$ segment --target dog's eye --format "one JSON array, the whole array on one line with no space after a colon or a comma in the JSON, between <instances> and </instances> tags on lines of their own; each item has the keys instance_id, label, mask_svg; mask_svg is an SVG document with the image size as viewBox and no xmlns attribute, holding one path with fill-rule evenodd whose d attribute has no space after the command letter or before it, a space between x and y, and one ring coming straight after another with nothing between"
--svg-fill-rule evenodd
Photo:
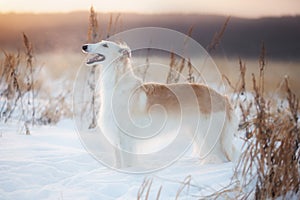
<instances>
[{"instance_id":1,"label":"dog's eye","mask_svg":"<svg viewBox=\"0 0 300 200\"><path fill-rule=\"evenodd\" d=\"M106 43L101 46L108 48L108 45Z\"/></svg>"}]
</instances>

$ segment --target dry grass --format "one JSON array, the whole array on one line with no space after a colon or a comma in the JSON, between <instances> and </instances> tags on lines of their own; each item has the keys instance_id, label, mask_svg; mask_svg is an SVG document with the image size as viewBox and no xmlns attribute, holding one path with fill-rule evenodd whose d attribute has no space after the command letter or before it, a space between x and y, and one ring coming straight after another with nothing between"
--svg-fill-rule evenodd
<instances>
[{"instance_id":1,"label":"dry grass","mask_svg":"<svg viewBox=\"0 0 300 200\"><path fill-rule=\"evenodd\" d=\"M171 52L170 54L169 71L166 79L166 83L178 83L180 79L180 76L184 75L188 78L184 81L190 82L191 83L196 81L194 80L200 80L198 81L199 83L202 79L200 74L197 74L193 73L193 67L190 61L190 57L187 62L187 58L176 58L175 52ZM228 17L219 31L215 33L215 34L210 44L206 48L209 54L216 50L220 43L230 20L230 17ZM184 42L184 46L183 49L185 50L188 43L188 39L191 37L194 27L195 26L191 26L187 32L187 36ZM204 58L208 60L208 57ZM188 68L185 70L186 66Z\"/></svg>"},{"instance_id":2,"label":"dry grass","mask_svg":"<svg viewBox=\"0 0 300 200\"><path fill-rule=\"evenodd\" d=\"M61 119L66 118L71 118L72 116L72 111L68 99L71 95L71 90L69 89L65 89L67 90L55 96L53 96L46 101L43 105L41 105L37 108L39 112L39 118L37 118L37 123L40 124L54 124L58 123Z\"/></svg>"},{"instance_id":3,"label":"dry grass","mask_svg":"<svg viewBox=\"0 0 300 200\"><path fill-rule=\"evenodd\" d=\"M297 61L288 60L290 61L280 61L267 58L266 61L266 73L264 79L264 87L265 95L270 96L274 96L274 98L279 98L284 99L286 96L286 92L284 86L284 82L283 78L286 77L289 79L289 84L292 89L297 96L300 97L300 81L298 75L300 72L300 63ZM226 74L226 76L231 82L232 86L229 86L228 81L224 79L228 89L227 92L230 93L234 91L234 90L239 91L239 88L234 84L238 84L241 86L239 83L243 77L245 78L244 82L245 87L245 91L252 91L252 73L259 77L258 59L250 58L227 58L215 57L214 60L222 74ZM241 76L241 66L239 60L246 66L246 76ZM239 96L242 97L242 95Z\"/></svg>"},{"instance_id":4,"label":"dry grass","mask_svg":"<svg viewBox=\"0 0 300 200\"><path fill-rule=\"evenodd\" d=\"M4 63L1 67L1 77L0 84L1 92L0 94L4 101L1 102L1 119L5 122L10 119L15 112L17 107L20 106L22 111L23 115L21 116L23 121L34 124L35 114L35 105L34 101L35 95L34 90L40 88L41 83L38 81L34 81L35 72L32 65L32 50L29 45L30 43L28 39L25 34L23 35L24 39L25 53L23 54L20 53L16 54L8 53L4 51ZM24 60L26 64L24 66Z\"/></svg>"},{"instance_id":5,"label":"dry grass","mask_svg":"<svg viewBox=\"0 0 300 200\"><path fill-rule=\"evenodd\" d=\"M245 133L245 150L240 158L236 171L234 179L239 180L239 184L236 185L239 189L237 194L239 199L247 199L250 197L257 199L272 199L281 198L285 199L293 196L299 199L300 195L299 189L300 187L300 133L298 117L299 115L299 100L291 90L287 79L284 80L285 99L281 100L267 96L265 93L265 87L264 83L266 70L265 53L265 47L263 43L261 50L261 54L259 60L259 68L258 77L251 73L252 81L252 92L253 98L241 101L237 97L236 101L241 111L241 122L239 127L241 131ZM246 83L245 79L246 73L246 67L240 59L240 78L235 87L228 80L228 84L232 86L235 93L241 94L245 93ZM215 193L214 197L227 194L233 191L226 191L229 189L225 189Z\"/></svg>"},{"instance_id":6,"label":"dry grass","mask_svg":"<svg viewBox=\"0 0 300 200\"><path fill-rule=\"evenodd\" d=\"M231 17L229 15L221 28L218 32L216 32L211 42L207 47L208 48L206 48L209 54L210 54L215 50L216 50L219 45L222 38L224 34L229 22Z\"/></svg>"},{"instance_id":7,"label":"dry grass","mask_svg":"<svg viewBox=\"0 0 300 200\"><path fill-rule=\"evenodd\" d=\"M264 87L263 83L264 75L264 64L261 62L260 74L258 84L257 79L253 74L253 79L254 99L253 103L248 105L248 108L241 104L240 106L244 116L248 115L242 122L241 128L245 130L247 134L246 141L249 143L244 155L241 160L240 166L245 180L245 184L249 183L252 178L248 177L251 173L257 172L257 179L254 190L256 199L276 198L282 196L284 199L288 192L298 193L300 180L299 164L300 160L299 153L300 149L299 145L300 135L298 120L298 100L291 91L286 80L286 86L288 106L281 105L275 110L272 100L266 99L264 95ZM254 108L254 115L249 112L250 106Z\"/></svg>"},{"instance_id":8,"label":"dry grass","mask_svg":"<svg viewBox=\"0 0 300 200\"><path fill-rule=\"evenodd\" d=\"M187 81L190 83L194 83L195 82L195 78L193 74L193 67L189 58L188 63L188 72Z\"/></svg>"},{"instance_id":9,"label":"dry grass","mask_svg":"<svg viewBox=\"0 0 300 200\"><path fill-rule=\"evenodd\" d=\"M88 32L88 37L87 42L91 43L95 43L99 41L101 38L101 34L99 34L99 28L98 23L97 14L92 6L90 9L89 23Z\"/></svg>"},{"instance_id":10,"label":"dry grass","mask_svg":"<svg viewBox=\"0 0 300 200\"><path fill-rule=\"evenodd\" d=\"M176 60L176 56L175 53L171 52L170 54L170 58L169 69L167 76L166 81L167 84L176 83L178 83L182 75L185 74L184 71L185 68L188 67L187 81L190 82L194 80L194 77L191 63L189 58L188 63L184 57L178 59L178 57Z\"/></svg>"},{"instance_id":11,"label":"dry grass","mask_svg":"<svg viewBox=\"0 0 300 200\"><path fill-rule=\"evenodd\" d=\"M183 182L177 191L176 195L175 200L178 200L180 197L180 195L185 188L187 188L188 192L189 190L189 188L191 184L191 179L192 179L191 175L188 175L184 180Z\"/></svg>"},{"instance_id":12,"label":"dry grass","mask_svg":"<svg viewBox=\"0 0 300 200\"><path fill-rule=\"evenodd\" d=\"M153 193L156 194L155 197L156 198L150 198L150 194L151 190L153 191L152 187L153 185L153 178L145 178L138 191L137 196L137 200L145 200L154 199L159 200L161 196L161 193L163 189L163 186L160 186L157 192ZM179 187L174 198L174 200L178 200L181 199L181 196L184 190L187 190L187 194L191 185L192 176L190 175L189 175L182 181L178 181Z\"/></svg>"},{"instance_id":13,"label":"dry grass","mask_svg":"<svg viewBox=\"0 0 300 200\"><path fill-rule=\"evenodd\" d=\"M173 52L170 53L170 58L169 71L167 76L166 83L171 83L176 80L174 80L176 75L175 76L176 70L176 62L175 53Z\"/></svg>"},{"instance_id":14,"label":"dry grass","mask_svg":"<svg viewBox=\"0 0 300 200\"><path fill-rule=\"evenodd\" d=\"M28 95L28 102L27 100L28 105L32 105L31 106L32 111L31 122L33 126L35 123L35 100L35 83L34 76L35 74L33 64L33 49L32 45L30 41L25 33L23 33L23 43L25 47L26 66L26 72L28 72L26 75L27 92L31 95Z\"/></svg>"},{"instance_id":15,"label":"dry grass","mask_svg":"<svg viewBox=\"0 0 300 200\"><path fill-rule=\"evenodd\" d=\"M176 56L174 52L172 52L171 51L169 61L170 59L169 66L169 71L167 76L166 81L167 84L174 83L178 83L180 79L180 77L185 73L183 73L186 66L188 67L187 72L187 79L186 81L190 82L194 82L195 78L193 74L192 65L189 58L187 62L187 59L183 57L179 58L176 59ZM184 41L184 44L183 49L185 50L188 43L188 41L192 34L194 27L195 26L191 26L187 32L187 35Z\"/></svg>"},{"instance_id":16,"label":"dry grass","mask_svg":"<svg viewBox=\"0 0 300 200\"><path fill-rule=\"evenodd\" d=\"M148 200L149 198L149 196L151 188L153 181L153 179L149 179L145 178L139 189L137 196L137 200L143 200L141 199ZM159 199L159 196L160 195L158 195L156 199ZM161 190L161 188L158 193L159 194L160 194Z\"/></svg>"},{"instance_id":17,"label":"dry grass","mask_svg":"<svg viewBox=\"0 0 300 200\"><path fill-rule=\"evenodd\" d=\"M30 135L29 125L41 124L45 124L57 122L60 117L68 115L70 117L70 105L62 105L62 101L53 101L53 97L49 96L49 94L45 95L49 101L47 105L44 104L45 100L41 97L43 92L41 88L48 84L39 74L41 68L34 64L34 60L33 47L27 35L23 33L23 37L24 51L16 54L14 53L8 53L3 50L4 58L0 62L0 120L5 123L11 120L18 120L21 126L24 126L25 134ZM48 120L44 120L47 113L54 112L59 106L59 110L65 114L58 116L51 115L47 116ZM69 95L63 91L60 96L65 98Z\"/></svg>"},{"instance_id":18,"label":"dry grass","mask_svg":"<svg viewBox=\"0 0 300 200\"><path fill-rule=\"evenodd\" d=\"M91 105L90 105L92 116L91 118L91 122L89 126L90 129L95 128L97 125L97 117L98 113L97 110L99 109L96 103L97 94L96 89L96 74L97 66L95 65L93 65L90 70L89 76L90 80L88 82L89 88L91 92ZM99 31L98 25L97 14L92 6L90 9L89 23L88 32L88 43L95 43L101 40L101 34ZM110 30L110 25L109 28Z\"/></svg>"},{"instance_id":19,"label":"dry grass","mask_svg":"<svg viewBox=\"0 0 300 200\"><path fill-rule=\"evenodd\" d=\"M2 103L0 112L1 116L1 121L2 119L5 123L13 113L16 107L17 102L21 99L24 94L24 92L23 87L20 86L21 76L19 72L18 68L20 61L20 54L16 55L4 52L5 56L4 62L1 66L0 82L1 88L1 97L5 99L4 100Z\"/></svg>"}]
</instances>

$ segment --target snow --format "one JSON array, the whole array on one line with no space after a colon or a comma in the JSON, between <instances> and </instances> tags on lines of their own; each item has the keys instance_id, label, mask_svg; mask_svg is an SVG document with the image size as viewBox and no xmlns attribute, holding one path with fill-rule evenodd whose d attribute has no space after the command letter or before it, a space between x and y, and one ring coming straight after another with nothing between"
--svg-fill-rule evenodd
<instances>
[{"instance_id":1,"label":"snow","mask_svg":"<svg viewBox=\"0 0 300 200\"><path fill-rule=\"evenodd\" d=\"M152 182L148 199L155 199L161 187L160 199L175 199L178 192L179 199L197 199L203 195L207 195L229 184L233 173L234 164L230 162L218 164L207 164L201 165L199 160L195 157L185 156L169 167L157 172L146 174L136 174L122 173L108 168L104 166L90 155L85 149L81 143L78 135L75 130L75 124L70 120L62 120L60 123L54 126L31 127L31 135L26 135L13 124L0 124L0 199L17 199L58 199L62 200L71 199L137 199L140 188L144 181ZM145 198L147 187L142 195L142 199Z\"/></svg>"}]
</instances>

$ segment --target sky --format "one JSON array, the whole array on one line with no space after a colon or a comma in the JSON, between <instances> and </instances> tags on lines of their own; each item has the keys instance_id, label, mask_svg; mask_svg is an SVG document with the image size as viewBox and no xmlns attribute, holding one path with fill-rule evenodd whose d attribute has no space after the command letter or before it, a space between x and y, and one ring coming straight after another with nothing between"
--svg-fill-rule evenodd
<instances>
[{"instance_id":1,"label":"sky","mask_svg":"<svg viewBox=\"0 0 300 200\"><path fill-rule=\"evenodd\" d=\"M36 13L51 12L68 12L82 10L88 10L92 4L97 12L126 12L149 13L149 14L156 13L190 13L211 14L228 15L251 18L255 18L269 16L300 15L300 0L220 0L43 0L0 0L0 12L4 13L11 12L32 12Z\"/></svg>"}]
</instances>

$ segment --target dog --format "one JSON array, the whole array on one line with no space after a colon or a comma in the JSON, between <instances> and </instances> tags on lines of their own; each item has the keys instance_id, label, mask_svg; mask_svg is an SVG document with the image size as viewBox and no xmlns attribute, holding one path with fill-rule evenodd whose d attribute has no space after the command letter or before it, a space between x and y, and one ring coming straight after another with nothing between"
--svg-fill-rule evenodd
<instances>
[{"instance_id":1,"label":"dog","mask_svg":"<svg viewBox=\"0 0 300 200\"><path fill-rule=\"evenodd\" d=\"M237 118L233 110L227 97L219 93L206 85L193 83L182 83L166 84L151 82L145 83L135 75L131 63L131 49L125 44L120 44L115 42L102 40L101 42L93 44L83 44L82 51L90 56L85 63L88 65L100 65L100 94L101 102L99 120L99 126L101 131L116 148L115 157L115 165L120 168L133 166L136 161L135 155L143 155L158 152L162 149L168 147L184 138L186 133L194 142L194 151L201 159L213 159L222 162L235 160L237 156L237 151L233 143L234 135L237 130Z\"/></svg>"}]
</instances>

